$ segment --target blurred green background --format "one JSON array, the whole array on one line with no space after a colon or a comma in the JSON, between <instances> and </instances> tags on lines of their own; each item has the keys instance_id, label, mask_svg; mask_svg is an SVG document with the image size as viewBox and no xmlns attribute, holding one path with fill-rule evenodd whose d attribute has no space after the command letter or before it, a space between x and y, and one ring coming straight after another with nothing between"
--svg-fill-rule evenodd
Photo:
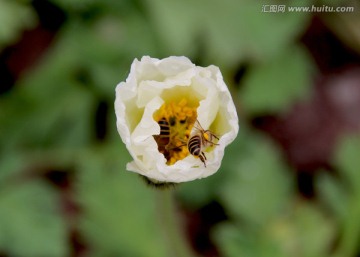
<instances>
[{"instance_id":1,"label":"blurred green background","mask_svg":"<svg viewBox=\"0 0 360 257\"><path fill-rule=\"evenodd\" d=\"M360 1L325 0L279 1L227 0L117 0L0 0L0 257L116 257L164 257L189 255L172 247L181 236L170 237L168 233L182 233L193 256L236 257L280 257L284 256L307 257L360 257ZM116 84L127 78L132 60L144 55L161 58L173 55L185 55L198 65L205 66L212 64L219 66L230 89L240 117L240 135L227 149L221 169L211 177L179 185L172 191L175 202L171 216L163 205L165 192L150 188L135 174L124 170L130 158L116 130L113 106ZM351 13L261 12L279 5L294 6L350 6L356 9Z\"/></svg>"}]
</instances>

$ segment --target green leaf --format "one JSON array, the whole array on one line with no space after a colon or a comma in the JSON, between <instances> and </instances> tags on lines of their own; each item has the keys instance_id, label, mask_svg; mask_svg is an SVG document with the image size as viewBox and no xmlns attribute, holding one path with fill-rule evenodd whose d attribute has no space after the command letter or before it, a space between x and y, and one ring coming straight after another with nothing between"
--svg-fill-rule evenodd
<instances>
[{"instance_id":1,"label":"green leaf","mask_svg":"<svg viewBox=\"0 0 360 257\"><path fill-rule=\"evenodd\" d=\"M335 240L335 231L336 231L334 222L330 219L318 208L314 205L301 201L293 203L291 207L277 217L268 223L264 231L257 231L261 236L265 236L266 240L271 241L279 247L286 256L316 257L329 256L334 238Z\"/></svg>"},{"instance_id":2,"label":"green leaf","mask_svg":"<svg viewBox=\"0 0 360 257\"><path fill-rule=\"evenodd\" d=\"M34 11L29 3L21 3L21 1L14 1L0 0L0 50L5 46L18 38L23 30L27 28L27 29L33 27L37 22L36 15ZM22 1L25 2L30 2L28 1Z\"/></svg>"},{"instance_id":3,"label":"green leaf","mask_svg":"<svg viewBox=\"0 0 360 257\"><path fill-rule=\"evenodd\" d=\"M341 234L337 248L335 252L334 256L355 256L359 249L358 245L360 232L360 224L359 220L360 212L360 188L359 168L360 162L359 158L360 146L360 139L359 135L345 135L340 141L335 156L335 164L340 172L340 176L344 179L344 186L346 186L346 199L343 199L343 194L338 193L337 198L333 199L333 205L339 205L338 208L344 207L344 210L339 214L344 214L341 216L339 215L341 227L340 228Z\"/></svg>"},{"instance_id":4,"label":"green leaf","mask_svg":"<svg viewBox=\"0 0 360 257\"><path fill-rule=\"evenodd\" d=\"M293 253L287 256L293 256L297 254L304 257L312 257L329 256L329 251L330 253L332 243L335 238L335 227L333 222L328 218L317 208L309 204L302 203L295 207L294 215L289 222L293 223L294 229L295 231L293 240L297 240L298 247L297 249L293 249Z\"/></svg>"},{"instance_id":5,"label":"green leaf","mask_svg":"<svg viewBox=\"0 0 360 257\"><path fill-rule=\"evenodd\" d=\"M3 186L0 190L0 249L11 256L24 257L59 257L68 256L69 252L66 227L57 207L59 200L52 190L47 186L39 182L29 182L25 184L20 183Z\"/></svg>"},{"instance_id":6,"label":"green leaf","mask_svg":"<svg viewBox=\"0 0 360 257\"><path fill-rule=\"evenodd\" d=\"M182 1L154 0L147 3L155 28L168 55L177 55L196 56L201 53L201 58L207 58L207 61L214 62L221 66L232 67L244 58L257 59L262 59L271 56L281 50L292 41L306 24L306 20L308 16L306 13L279 13L275 15L261 12L262 8L262 3L248 0L227 0L223 1L207 0L200 0L194 1L188 0ZM292 3L297 1L290 1L287 3Z\"/></svg>"},{"instance_id":7,"label":"green leaf","mask_svg":"<svg viewBox=\"0 0 360 257\"><path fill-rule=\"evenodd\" d=\"M279 244L278 246L271 238L267 238L256 234L239 227L235 226L229 222L220 225L214 230L212 234L219 248L222 255L220 256L229 257L236 257L240 256L253 257L285 257L284 253L281 249Z\"/></svg>"},{"instance_id":8,"label":"green leaf","mask_svg":"<svg viewBox=\"0 0 360 257\"><path fill-rule=\"evenodd\" d=\"M223 162L228 165L223 166L223 172L228 174L227 178L221 185L220 195L226 209L232 217L241 220L248 222L249 226L263 224L276 215L288 204L287 201L291 198L293 193L291 189L293 185L291 181L290 172L282 161L276 148L267 140L259 135L248 133L242 129L243 136L239 136L237 140L241 140L240 142L236 142L227 149L226 155L230 155L226 158L232 158L229 162Z\"/></svg>"},{"instance_id":9,"label":"green leaf","mask_svg":"<svg viewBox=\"0 0 360 257\"><path fill-rule=\"evenodd\" d=\"M117 147L106 147L85 152L79 159L79 172L77 191L79 192L78 196L78 200L83 208L83 212L81 216L81 231L85 238L87 244L91 246L92 256L137 256L152 257L169 256L166 251L166 244L164 244L163 230L160 218L162 216L155 201L155 193L153 189L147 187L140 177L136 174L125 171L126 162L129 160L128 154L124 148L119 143Z\"/></svg>"},{"instance_id":10,"label":"green leaf","mask_svg":"<svg viewBox=\"0 0 360 257\"><path fill-rule=\"evenodd\" d=\"M224 256L239 256L270 257L275 256L279 257L286 256L313 257L322 257L329 256L331 245L335 237L335 228L334 223L330 220L316 207L302 202L293 206L267 222L264 226L250 229L245 226L236 226L232 223L228 222L221 224L214 230L212 234Z\"/></svg>"},{"instance_id":11,"label":"green leaf","mask_svg":"<svg viewBox=\"0 0 360 257\"><path fill-rule=\"evenodd\" d=\"M0 157L0 189L5 186L8 182L9 181L21 174L26 167L28 159L22 154L18 152L14 151L9 151L5 153L3 153Z\"/></svg>"},{"instance_id":12,"label":"green leaf","mask_svg":"<svg viewBox=\"0 0 360 257\"><path fill-rule=\"evenodd\" d=\"M301 48L294 48L292 49L288 49L272 59L251 69L245 79L244 84L244 88L240 93L239 97L247 111L251 114L260 115L266 113L271 113L285 111L295 100L299 100L308 96L310 88L310 73L312 65L308 56Z\"/></svg>"},{"instance_id":13,"label":"green leaf","mask_svg":"<svg viewBox=\"0 0 360 257\"><path fill-rule=\"evenodd\" d=\"M332 213L336 218L341 220L345 218L347 214L348 202L348 195L347 188L341 182L341 180L337 180L333 177L329 175L325 174L321 174L316 181L316 185L319 197L322 203L323 202L331 209Z\"/></svg>"},{"instance_id":14,"label":"green leaf","mask_svg":"<svg viewBox=\"0 0 360 257\"><path fill-rule=\"evenodd\" d=\"M341 175L345 178L347 183L349 183L351 189L355 191L356 194L360 196L360 178L359 174L360 160L359 156L360 150L360 135L354 135L352 136L348 136L342 139L339 144L336 155L335 159L336 165L341 172Z\"/></svg>"},{"instance_id":15,"label":"green leaf","mask_svg":"<svg viewBox=\"0 0 360 257\"><path fill-rule=\"evenodd\" d=\"M49 52L39 65L34 68L19 81L14 89L8 94L2 96L2 101L0 104L0 121L2 125L0 137L1 147L9 149L16 147L47 147L56 145L67 146L78 146L88 142L93 133L92 112L89 110L94 110L93 103L93 98L90 91L80 85L73 76L76 65L76 60L70 53L64 52L60 49L56 48Z\"/></svg>"}]
</instances>

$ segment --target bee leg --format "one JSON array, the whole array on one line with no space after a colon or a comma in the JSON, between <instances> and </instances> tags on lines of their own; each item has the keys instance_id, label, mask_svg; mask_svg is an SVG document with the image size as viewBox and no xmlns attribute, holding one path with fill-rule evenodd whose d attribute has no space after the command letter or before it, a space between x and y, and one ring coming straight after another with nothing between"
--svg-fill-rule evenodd
<instances>
[{"instance_id":1,"label":"bee leg","mask_svg":"<svg viewBox=\"0 0 360 257\"><path fill-rule=\"evenodd\" d=\"M213 137L217 139L218 141L219 139L219 137L217 136L209 130L205 130L204 133L207 133L211 135L211 137Z\"/></svg>"},{"instance_id":2,"label":"bee leg","mask_svg":"<svg viewBox=\"0 0 360 257\"><path fill-rule=\"evenodd\" d=\"M219 137L214 134L209 130L205 130L203 134L206 134L208 138L205 138L205 135L204 138L205 142L211 145L211 146L218 145L220 144L218 144L213 142L213 137L218 140L219 140Z\"/></svg>"},{"instance_id":3,"label":"bee leg","mask_svg":"<svg viewBox=\"0 0 360 257\"><path fill-rule=\"evenodd\" d=\"M206 142L210 144L212 145L210 146L218 145L220 145L211 141L207 140Z\"/></svg>"},{"instance_id":4,"label":"bee leg","mask_svg":"<svg viewBox=\"0 0 360 257\"><path fill-rule=\"evenodd\" d=\"M219 137L213 134L214 137L218 140L219 140Z\"/></svg>"},{"instance_id":5,"label":"bee leg","mask_svg":"<svg viewBox=\"0 0 360 257\"><path fill-rule=\"evenodd\" d=\"M201 152L199 156L200 160L204 163L205 169L206 167L206 161L207 159L204 153L205 152Z\"/></svg>"},{"instance_id":6,"label":"bee leg","mask_svg":"<svg viewBox=\"0 0 360 257\"><path fill-rule=\"evenodd\" d=\"M204 139L206 140L204 141L212 146L216 145L220 145L209 140Z\"/></svg>"}]
</instances>

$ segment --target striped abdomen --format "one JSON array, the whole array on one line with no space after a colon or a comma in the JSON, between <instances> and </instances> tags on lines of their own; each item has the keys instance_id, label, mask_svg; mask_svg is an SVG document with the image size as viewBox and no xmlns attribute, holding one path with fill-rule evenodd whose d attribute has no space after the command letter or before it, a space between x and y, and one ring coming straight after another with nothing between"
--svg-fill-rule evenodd
<instances>
[{"instance_id":1,"label":"striped abdomen","mask_svg":"<svg viewBox=\"0 0 360 257\"><path fill-rule=\"evenodd\" d=\"M188 142L188 149L189 153L200 158L200 159L204 164L205 168L206 166L206 162L205 164L206 157L204 153L202 151L202 139L200 135L195 135L191 137Z\"/></svg>"},{"instance_id":2,"label":"striped abdomen","mask_svg":"<svg viewBox=\"0 0 360 257\"><path fill-rule=\"evenodd\" d=\"M166 138L170 137L170 128L169 124L165 118L162 118L158 123L160 127L160 137L164 138L168 137Z\"/></svg>"}]
</instances>

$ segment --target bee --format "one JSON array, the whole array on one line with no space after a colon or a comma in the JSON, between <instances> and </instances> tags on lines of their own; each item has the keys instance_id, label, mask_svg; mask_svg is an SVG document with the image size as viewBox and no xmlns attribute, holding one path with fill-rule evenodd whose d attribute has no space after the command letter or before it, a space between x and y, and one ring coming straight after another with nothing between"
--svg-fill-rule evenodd
<instances>
[{"instance_id":1,"label":"bee","mask_svg":"<svg viewBox=\"0 0 360 257\"><path fill-rule=\"evenodd\" d=\"M194 126L196 130L196 131L189 139L187 145L189 153L193 155L194 156L199 157L202 162L203 162L205 167L206 167L206 161L207 159L203 150L206 147L218 145L212 141L215 139L219 140L219 136L218 138L214 133L209 130L204 130L200 124L198 120L196 120L196 124Z\"/></svg>"},{"instance_id":2,"label":"bee","mask_svg":"<svg viewBox=\"0 0 360 257\"><path fill-rule=\"evenodd\" d=\"M167 155L169 155L169 153L167 149L170 142L170 125L166 118L163 118L159 120L158 123L160 127L160 134L158 135L154 135L154 138L158 145L158 149L167 159Z\"/></svg>"},{"instance_id":3,"label":"bee","mask_svg":"<svg viewBox=\"0 0 360 257\"><path fill-rule=\"evenodd\" d=\"M158 151L164 155L164 157L168 160L170 157L170 151L169 147L170 143L171 131L170 125L171 126L173 122L171 118L170 117L170 122L169 124L168 120L164 117L158 121L158 124L160 128L160 134L158 135L154 135L154 138L158 146ZM158 189L165 189L173 187L175 187L176 183L168 182L156 181L158 180L151 179L141 175L141 176L148 185L154 187Z\"/></svg>"}]
</instances>

